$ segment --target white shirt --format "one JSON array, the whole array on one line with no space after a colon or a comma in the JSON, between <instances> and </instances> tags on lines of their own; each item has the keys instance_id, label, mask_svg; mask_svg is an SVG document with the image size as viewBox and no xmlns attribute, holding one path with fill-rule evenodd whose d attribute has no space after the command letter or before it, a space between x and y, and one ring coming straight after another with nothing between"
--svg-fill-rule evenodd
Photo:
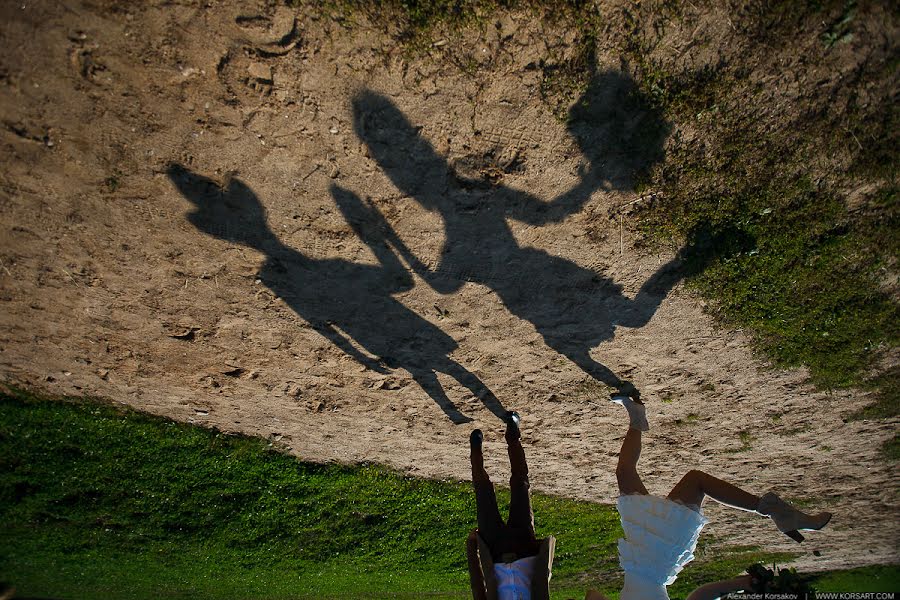
<instances>
[{"instance_id":1,"label":"white shirt","mask_svg":"<svg viewBox=\"0 0 900 600\"><path fill-rule=\"evenodd\" d=\"M537 555L520 559L512 563L494 563L494 573L498 583L498 600L531 600L531 583L535 567Z\"/></svg>"}]
</instances>

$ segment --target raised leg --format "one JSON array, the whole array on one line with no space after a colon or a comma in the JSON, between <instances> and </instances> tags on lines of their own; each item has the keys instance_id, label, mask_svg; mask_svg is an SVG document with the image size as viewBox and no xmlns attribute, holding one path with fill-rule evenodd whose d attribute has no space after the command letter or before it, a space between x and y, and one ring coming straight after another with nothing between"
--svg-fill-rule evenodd
<instances>
[{"instance_id":1,"label":"raised leg","mask_svg":"<svg viewBox=\"0 0 900 600\"><path fill-rule=\"evenodd\" d=\"M503 553L508 552L519 558L536 554L540 548L536 539L533 510L531 506L529 473L524 450L520 440L520 434L517 423L513 426L508 425L505 437L511 468L509 517L506 530L507 536Z\"/></svg>"},{"instance_id":2,"label":"raised leg","mask_svg":"<svg viewBox=\"0 0 900 600\"><path fill-rule=\"evenodd\" d=\"M746 511L756 512L773 520L779 530L798 542L802 542L804 538L798 531L805 530L816 530L824 528L833 516L830 512L824 512L812 515L800 511L771 492L759 497L745 491L730 483L698 470L690 470L676 485L667 497L672 500L691 505L700 506L704 498L708 496L723 504Z\"/></svg>"},{"instance_id":3,"label":"raised leg","mask_svg":"<svg viewBox=\"0 0 900 600\"><path fill-rule=\"evenodd\" d=\"M501 545L504 526L497 503L494 487L484 467L484 462L480 439L476 441L473 433L473 440L470 444L470 458L472 470L472 479L475 496L477 522L480 535L493 553Z\"/></svg>"},{"instance_id":4,"label":"raised leg","mask_svg":"<svg viewBox=\"0 0 900 600\"><path fill-rule=\"evenodd\" d=\"M620 451L616 469L616 474L620 495L629 495L634 494L647 495L648 491L642 482L636 468L641 453L641 430L633 428L629 428L624 439Z\"/></svg>"},{"instance_id":5,"label":"raised leg","mask_svg":"<svg viewBox=\"0 0 900 600\"><path fill-rule=\"evenodd\" d=\"M700 506L705 496L709 496L723 504L746 511L757 511L759 507L759 497L745 491L730 483L698 470L691 470L676 484L668 496L668 499L691 505Z\"/></svg>"}]
</instances>

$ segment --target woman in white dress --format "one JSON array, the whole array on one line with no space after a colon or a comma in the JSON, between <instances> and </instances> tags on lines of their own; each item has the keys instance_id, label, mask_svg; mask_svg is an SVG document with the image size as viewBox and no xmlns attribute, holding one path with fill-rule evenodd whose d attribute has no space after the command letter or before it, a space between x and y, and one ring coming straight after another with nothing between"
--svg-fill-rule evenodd
<instances>
[{"instance_id":1,"label":"woman in white dress","mask_svg":"<svg viewBox=\"0 0 900 600\"><path fill-rule=\"evenodd\" d=\"M691 561L701 529L707 522L701 511L702 500L708 496L723 504L771 518L780 531L799 542L804 539L799 530L819 530L827 524L832 515L826 512L812 515L801 512L771 492L757 496L699 470L689 470L665 498L649 494L636 469L641 449L641 433L649 430L644 404L625 396L614 396L611 401L624 406L628 412L630 424L620 452L616 472L620 496L617 503L625 536L618 541L619 559L625 574L620 600L668 600L666 586L673 583L684 566ZM730 592L749 589L751 582L749 575L702 586L688 596L688 600L712 600ZM596 592L589 592L586 600L598 600L604 597Z\"/></svg>"}]
</instances>

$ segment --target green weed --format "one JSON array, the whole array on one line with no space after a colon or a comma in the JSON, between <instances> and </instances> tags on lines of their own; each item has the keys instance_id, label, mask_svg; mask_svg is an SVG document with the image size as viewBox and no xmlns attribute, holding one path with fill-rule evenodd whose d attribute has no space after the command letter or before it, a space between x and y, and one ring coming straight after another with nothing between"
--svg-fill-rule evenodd
<instances>
[{"instance_id":1,"label":"green weed","mask_svg":"<svg viewBox=\"0 0 900 600\"><path fill-rule=\"evenodd\" d=\"M846 43L852 40L853 35L850 29L855 16L856 8L856 4L855 0L848 0L845 5L842 13L829 27L821 36L823 44L829 49L840 43Z\"/></svg>"},{"instance_id":2,"label":"green weed","mask_svg":"<svg viewBox=\"0 0 900 600\"><path fill-rule=\"evenodd\" d=\"M565 123L570 116L570 109L575 101L586 91L593 73L596 59L596 40L592 34L588 34L576 41L574 54L566 60L550 58L540 62L542 74L540 89L541 98L558 120Z\"/></svg>"},{"instance_id":3,"label":"green weed","mask_svg":"<svg viewBox=\"0 0 900 600\"><path fill-rule=\"evenodd\" d=\"M752 442L754 439L750 432L746 431L740 431L738 436L741 446L737 448L724 450L727 453L738 453L747 451L752 448Z\"/></svg>"},{"instance_id":4,"label":"green weed","mask_svg":"<svg viewBox=\"0 0 900 600\"><path fill-rule=\"evenodd\" d=\"M360 597L363 589L372 597L461 597L468 588L463 540L476 522L473 495L468 484L410 478L375 465L352 466L307 464L281 453L265 441L179 424L98 403L72 400L48 401L18 393L0 396L0 570L0 580L13 584L22 595L80 598L112 597L121 598L181 597L232 598ZM559 549L553 583L559 596L584 579L597 561L613 560L620 529L615 508L535 494L534 503L538 535L556 534ZM497 490L502 511L507 509L508 490Z\"/></svg>"},{"instance_id":5,"label":"green weed","mask_svg":"<svg viewBox=\"0 0 900 600\"><path fill-rule=\"evenodd\" d=\"M818 574L813 577L813 584L817 590L827 592L894 592L900 588L900 568L893 566L874 566L838 571L832 573Z\"/></svg>"},{"instance_id":6,"label":"green weed","mask_svg":"<svg viewBox=\"0 0 900 600\"><path fill-rule=\"evenodd\" d=\"M345 466L304 463L282 453L264 441L181 424L100 403L75 399L45 400L20 392L0 395L0 520L0 580L15 586L20 595L71 598L345 598L463 598L469 596L463 542L474 521L474 504L468 484L410 478L375 465ZM597 588L615 598L622 581L616 557L616 541L622 534L614 507L536 494L533 499L538 535L556 534L558 541L552 586L554 599L581 597L586 588ZM669 590L674 600L707 581L735 576L753 562L788 561L793 555L764 553L755 548L734 547L712 551L713 537L703 536L694 562ZM509 491L498 488L498 500L505 513ZM883 572L896 577L896 567Z\"/></svg>"},{"instance_id":7,"label":"green weed","mask_svg":"<svg viewBox=\"0 0 900 600\"><path fill-rule=\"evenodd\" d=\"M107 177L103 182L103 185L106 191L112 193L116 192L119 188L121 184L122 172L117 169L115 169L112 174Z\"/></svg>"}]
</instances>

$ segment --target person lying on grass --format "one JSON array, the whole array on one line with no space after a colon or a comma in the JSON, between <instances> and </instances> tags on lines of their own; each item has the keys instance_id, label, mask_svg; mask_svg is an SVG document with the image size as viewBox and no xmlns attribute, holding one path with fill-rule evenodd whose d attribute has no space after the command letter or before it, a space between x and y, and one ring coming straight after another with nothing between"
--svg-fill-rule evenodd
<instances>
[{"instance_id":1,"label":"person lying on grass","mask_svg":"<svg viewBox=\"0 0 900 600\"><path fill-rule=\"evenodd\" d=\"M619 600L669 600L666 587L675 581L679 572L691 561L701 529L707 522L700 509L703 501L708 495L724 505L770 517L779 530L798 542L803 541L800 530L819 530L828 523L832 515L827 512L811 515L801 512L770 491L760 497L747 492L727 482L698 470L690 470L665 498L649 494L636 470L641 448L641 433L649 430L644 403L625 396L613 396L612 401L625 407L631 420L620 451L616 474L620 494L617 502L625 537L618 542L620 564L625 572L624 584ZM688 600L713 600L730 592L752 589L750 575L700 586L688 596ZM591 590L585 600L604 600L604 595Z\"/></svg>"},{"instance_id":2,"label":"person lying on grass","mask_svg":"<svg viewBox=\"0 0 900 600\"><path fill-rule=\"evenodd\" d=\"M470 455L472 470L472 480L475 494L478 527L470 533L467 542L468 566L473 597L477 600L549 600L549 583L556 539L551 536L540 540L536 539L530 496L530 486L525 454L520 440L519 415L514 412L508 412L505 419L507 426L505 434L511 468L509 519L504 523L500 514L493 485L485 469L482 450L483 434L479 428L470 434Z\"/></svg>"}]
</instances>

